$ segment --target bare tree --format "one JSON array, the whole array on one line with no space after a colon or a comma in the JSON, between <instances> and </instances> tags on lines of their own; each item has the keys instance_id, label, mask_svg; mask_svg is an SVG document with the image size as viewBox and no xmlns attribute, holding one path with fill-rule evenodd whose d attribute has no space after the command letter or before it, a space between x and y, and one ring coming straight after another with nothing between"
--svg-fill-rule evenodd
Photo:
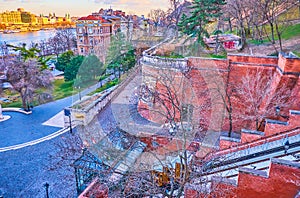
<instances>
[{"instance_id":1,"label":"bare tree","mask_svg":"<svg viewBox=\"0 0 300 198\"><path fill-rule=\"evenodd\" d=\"M55 54L58 59L59 54L62 52L63 52L64 49L63 44L60 38L57 35L49 39L48 40L49 45L48 45L51 50L51 54Z\"/></svg>"},{"instance_id":2,"label":"bare tree","mask_svg":"<svg viewBox=\"0 0 300 198\"><path fill-rule=\"evenodd\" d=\"M52 74L47 70L41 70L40 66L37 60L33 59L23 60L19 58L15 57L15 58L6 61L6 64L2 59L0 64L5 66L7 81L12 85L13 89L19 93L21 97L22 101L22 105L25 110L29 110L30 103L33 97L35 91L40 88L49 88L53 85L51 84L52 78Z\"/></svg>"},{"instance_id":3,"label":"bare tree","mask_svg":"<svg viewBox=\"0 0 300 198\"><path fill-rule=\"evenodd\" d=\"M219 109L225 109L224 116L224 120L228 120L228 135L230 138L234 128L233 126L236 121L236 116L234 110L235 106L233 101L235 96L236 95L234 91L235 89L235 85L230 81L232 73L232 69L230 64L228 64L228 66L226 70L220 70L216 69L213 71L207 71L202 75L206 75L206 79L208 79L210 85L209 88L211 96L211 98L215 106L217 105L221 105L224 107ZM219 112L222 114L222 111Z\"/></svg>"},{"instance_id":4,"label":"bare tree","mask_svg":"<svg viewBox=\"0 0 300 198\"><path fill-rule=\"evenodd\" d=\"M287 25L287 18L279 16L282 15L285 11L286 13L289 9L297 4L295 1L289 0L268 0L266 1L260 1L260 4L256 4L259 6L263 21L262 20L262 24L268 24L268 29L266 25L263 26L264 31L267 37L272 44L275 44L276 36L279 42L280 50L281 52L282 50L282 40L281 36L283 31ZM271 35L268 34L268 31L270 31ZM275 46L276 53L278 51Z\"/></svg>"},{"instance_id":5,"label":"bare tree","mask_svg":"<svg viewBox=\"0 0 300 198\"><path fill-rule=\"evenodd\" d=\"M240 119L251 122L255 121L255 130L259 130L262 126L263 122L265 118L273 118L278 116L276 113L276 108L280 108L285 109L289 107L293 102L290 98L291 92L286 83L281 84L280 87L273 87L277 86L276 77L271 71L264 71L257 69L252 70L248 69L246 75L242 79L240 84L237 84L235 89L237 97L235 98L239 101L240 109L244 110L239 113Z\"/></svg>"},{"instance_id":6,"label":"bare tree","mask_svg":"<svg viewBox=\"0 0 300 198\"><path fill-rule=\"evenodd\" d=\"M76 46L76 38L74 30L69 28L64 28L62 29L57 29L56 35L54 36L58 36L56 37L60 38L61 42L63 43L64 47L63 51L69 50L73 50Z\"/></svg>"},{"instance_id":7,"label":"bare tree","mask_svg":"<svg viewBox=\"0 0 300 198\"><path fill-rule=\"evenodd\" d=\"M229 18L233 18L234 20L234 22L238 28L239 33L242 39L243 44L246 43L246 30L245 32L246 23L245 19L248 15L249 14L244 12L246 9L245 4L245 0L229 0L225 6L224 9L224 13L227 13Z\"/></svg>"},{"instance_id":8,"label":"bare tree","mask_svg":"<svg viewBox=\"0 0 300 198\"><path fill-rule=\"evenodd\" d=\"M153 20L155 27L157 27L163 18L165 18L166 13L164 13L166 12L160 9L152 9L151 11L150 9L149 18Z\"/></svg>"},{"instance_id":9,"label":"bare tree","mask_svg":"<svg viewBox=\"0 0 300 198\"><path fill-rule=\"evenodd\" d=\"M174 22L177 27L182 11L182 7L180 7L180 6L183 1L181 0L169 0L171 6L171 10L169 10L173 13L171 13L171 17L174 21Z\"/></svg>"}]
</instances>

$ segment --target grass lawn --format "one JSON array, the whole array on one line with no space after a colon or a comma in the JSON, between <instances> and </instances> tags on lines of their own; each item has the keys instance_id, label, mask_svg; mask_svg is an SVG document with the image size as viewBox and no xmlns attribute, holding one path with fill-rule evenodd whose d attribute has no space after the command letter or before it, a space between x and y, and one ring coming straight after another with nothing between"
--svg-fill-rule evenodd
<instances>
[{"instance_id":1,"label":"grass lawn","mask_svg":"<svg viewBox=\"0 0 300 198\"><path fill-rule=\"evenodd\" d=\"M67 81L66 83L64 79L56 79L53 84L53 91L52 95L54 100L56 100L64 98L72 95L77 93L80 90L76 90L73 86L74 81Z\"/></svg>"},{"instance_id":2,"label":"grass lawn","mask_svg":"<svg viewBox=\"0 0 300 198\"><path fill-rule=\"evenodd\" d=\"M290 26L284 27L284 31L283 31L281 36L282 38L282 40L286 40L290 39L294 37L300 36L300 24L295 24ZM267 39L263 39L262 42L261 42L257 40L248 40L249 43L256 44L258 45L261 44L269 43L270 41L266 38ZM271 36L270 29L271 28L267 28L267 30L270 36ZM274 32L275 34L275 40L279 40L278 39L276 32Z\"/></svg>"},{"instance_id":3,"label":"grass lawn","mask_svg":"<svg viewBox=\"0 0 300 198\"><path fill-rule=\"evenodd\" d=\"M296 25L286 27L282 35L283 40L284 39L288 39L298 36L300 36L300 24L294 24Z\"/></svg>"},{"instance_id":4,"label":"grass lawn","mask_svg":"<svg viewBox=\"0 0 300 198\"><path fill-rule=\"evenodd\" d=\"M299 57L300 57L300 51L293 51L293 53Z\"/></svg>"},{"instance_id":5,"label":"grass lawn","mask_svg":"<svg viewBox=\"0 0 300 198\"><path fill-rule=\"evenodd\" d=\"M110 81L101 87L97 89L89 94L88 95L90 96L96 93L102 92L103 91L118 84L119 84L120 80L119 82L119 79L115 79L111 81Z\"/></svg>"}]
</instances>

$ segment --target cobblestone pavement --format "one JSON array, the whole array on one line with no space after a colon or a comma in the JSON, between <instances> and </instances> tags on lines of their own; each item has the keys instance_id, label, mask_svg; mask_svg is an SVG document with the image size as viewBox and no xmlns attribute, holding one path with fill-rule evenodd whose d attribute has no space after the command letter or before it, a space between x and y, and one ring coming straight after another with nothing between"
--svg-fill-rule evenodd
<instances>
[{"instance_id":1,"label":"cobblestone pavement","mask_svg":"<svg viewBox=\"0 0 300 198\"><path fill-rule=\"evenodd\" d=\"M74 169L69 165L75 160L61 160L62 156L67 157L65 150L72 150L72 159L79 158L81 151L81 147L75 144L72 140L74 136L67 133L34 145L15 150L0 152L0 159L1 163L0 170L0 194L5 198L17 198L21 197L28 198L41 198L46 197L44 184L49 182L49 197L54 198L63 198L76 197L76 185L74 173ZM51 102L40 106L34 107L31 115L26 115L14 112L3 112L4 115L10 115L11 119L0 123L0 148L24 143L44 137L57 131L62 128L44 125L42 124L60 112L66 107L70 105L79 98L78 94L61 100ZM96 89L98 84L81 92L81 97ZM66 146L71 148L63 148Z\"/></svg>"},{"instance_id":2,"label":"cobblestone pavement","mask_svg":"<svg viewBox=\"0 0 300 198\"><path fill-rule=\"evenodd\" d=\"M0 153L0 159L1 163L0 170L0 194L5 198L15 198L19 197L30 198L41 198L45 197L45 189L43 185L47 182L50 184L49 189L49 197L53 198L76 197L76 191L74 169L69 165L72 161L61 161L61 157L56 157L64 154L59 151L63 148L57 145L62 145L63 140L73 138L69 133L44 142L31 146L20 149ZM77 157L79 157L80 152L77 152ZM56 156L55 158L51 158L51 156ZM77 158L75 154L73 158ZM76 149L76 145L73 145Z\"/></svg>"}]
</instances>

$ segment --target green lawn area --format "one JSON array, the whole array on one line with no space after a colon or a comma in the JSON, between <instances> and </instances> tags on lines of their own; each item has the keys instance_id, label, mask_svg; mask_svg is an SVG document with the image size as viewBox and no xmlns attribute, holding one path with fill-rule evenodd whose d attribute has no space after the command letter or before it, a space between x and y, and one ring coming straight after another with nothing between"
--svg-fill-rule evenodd
<instances>
[{"instance_id":1,"label":"green lawn area","mask_svg":"<svg viewBox=\"0 0 300 198\"><path fill-rule=\"evenodd\" d=\"M293 51L293 53L299 57L300 57L300 51Z\"/></svg>"},{"instance_id":2,"label":"green lawn area","mask_svg":"<svg viewBox=\"0 0 300 198\"><path fill-rule=\"evenodd\" d=\"M300 36L300 24L296 24L294 25L293 25L285 27L280 27L284 29L281 36L282 38L282 40L286 40L290 39L294 37ZM263 42L261 42L257 40L248 40L249 43L255 44L259 45L259 44L271 42L266 38L261 41ZM278 38L275 31L275 40L278 40ZM270 28L267 27L267 30L270 35Z\"/></svg>"},{"instance_id":3,"label":"green lawn area","mask_svg":"<svg viewBox=\"0 0 300 198\"><path fill-rule=\"evenodd\" d=\"M298 36L300 36L300 24L296 24L296 25L286 27L286 28L283 33L282 36L283 39L288 39Z\"/></svg>"},{"instance_id":4,"label":"green lawn area","mask_svg":"<svg viewBox=\"0 0 300 198\"><path fill-rule=\"evenodd\" d=\"M120 80L119 82L119 79L115 79L111 81L110 81L101 87L97 89L89 94L88 95L90 96L96 93L102 92L103 91L118 84L119 84Z\"/></svg>"},{"instance_id":5,"label":"green lawn area","mask_svg":"<svg viewBox=\"0 0 300 198\"><path fill-rule=\"evenodd\" d=\"M52 96L53 94L53 99L56 100L64 98L72 95L77 93L79 90L74 88L73 86L74 82L72 81L67 81L66 83L64 79L56 79L53 84L53 91Z\"/></svg>"}]
</instances>

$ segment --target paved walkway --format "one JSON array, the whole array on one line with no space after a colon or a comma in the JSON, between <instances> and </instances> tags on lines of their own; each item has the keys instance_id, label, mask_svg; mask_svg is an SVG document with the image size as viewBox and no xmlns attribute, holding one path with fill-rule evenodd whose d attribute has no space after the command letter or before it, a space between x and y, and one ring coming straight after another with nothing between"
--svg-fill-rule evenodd
<instances>
[{"instance_id":1,"label":"paved walkway","mask_svg":"<svg viewBox=\"0 0 300 198\"><path fill-rule=\"evenodd\" d=\"M12 147L16 144L16 148L23 148L19 145L31 145L34 143L38 143L46 139L42 137L51 137L51 133L52 134L58 131L64 127L63 112L64 108L73 105L71 104L98 88L100 84L96 84L80 92L80 96L78 94L59 100L55 101L32 108L32 113L28 114L25 114L21 112L9 111L4 110L3 115L6 116L10 116L10 119L0 123L0 152L6 150L8 146L11 149L16 149ZM102 84L106 83L106 79L102 81Z\"/></svg>"},{"instance_id":2,"label":"paved walkway","mask_svg":"<svg viewBox=\"0 0 300 198\"><path fill-rule=\"evenodd\" d=\"M39 106L33 108L32 113L27 115L22 113L16 112L4 112L2 114L12 116L9 120L0 123L0 148L5 147L21 144L35 140L51 134L61 129L63 126L56 124L55 125L52 119L52 125L42 125L54 116L64 109L64 107L69 106L72 104L73 97L69 97L64 99L52 102Z\"/></svg>"},{"instance_id":3,"label":"paved walkway","mask_svg":"<svg viewBox=\"0 0 300 198\"><path fill-rule=\"evenodd\" d=\"M10 119L0 123L0 159L1 163L0 170L0 195L6 198L21 197L46 197L44 184L49 182L49 197L76 197L76 188L75 183L74 168L69 165L81 155L81 148L76 141L76 130L73 130L75 134L68 133L69 129L62 129L63 123L62 119L64 107L70 106L73 102L79 100L79 94L70 97L38 106L33 108L32 114L27 115L17 112L3 112L4 115L12 117ZM97 88L97 85L81 92L81 97ZM67 156L66 152L72 151L72 154Z\"/></svg>"}]
</instances>

